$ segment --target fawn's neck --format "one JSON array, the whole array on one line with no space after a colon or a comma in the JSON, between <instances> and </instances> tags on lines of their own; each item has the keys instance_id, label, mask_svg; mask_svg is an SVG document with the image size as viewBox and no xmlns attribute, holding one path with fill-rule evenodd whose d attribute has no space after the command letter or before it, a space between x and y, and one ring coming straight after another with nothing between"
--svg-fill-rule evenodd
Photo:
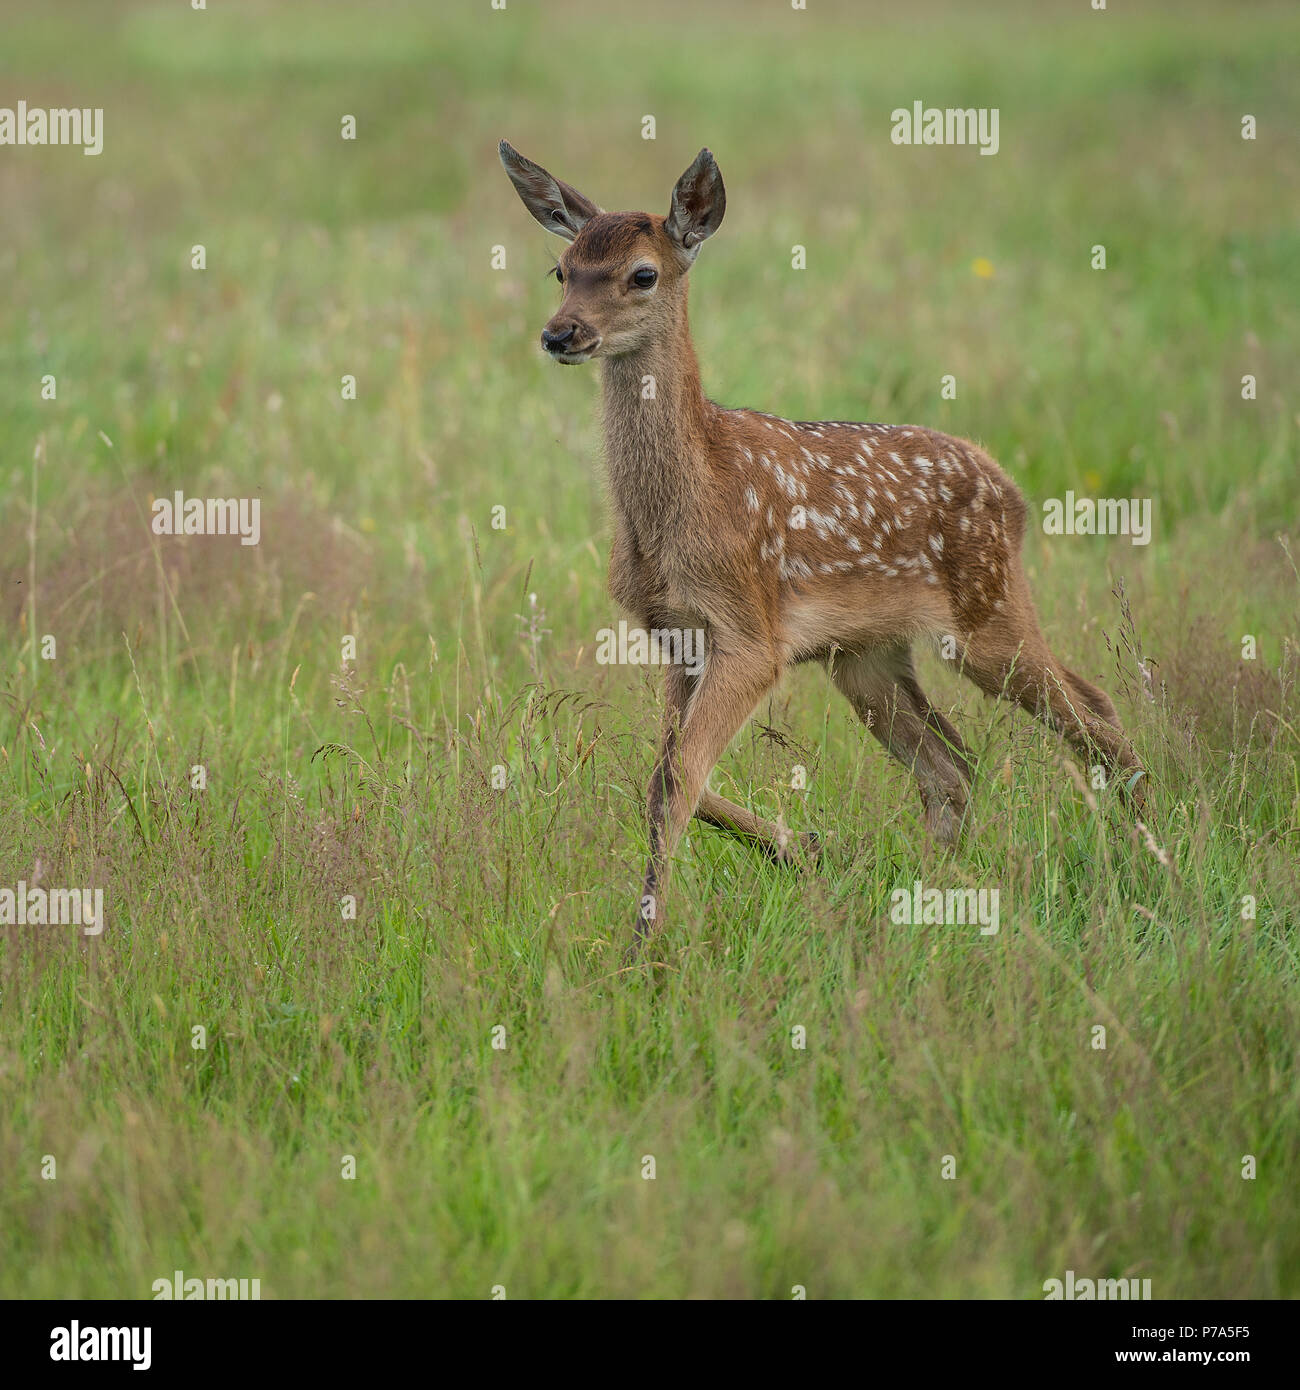
<instances>
[{"instance_id":1,"label":"fawn's neck","mask_svg":"<svg viewBox=\"0 0 1300 1390\"><path fill-rule=\"evenodd\" d=\"M623 356L605 359L602 365L603 408L607 466L613 503L642 551L649 553L673 548L687 534L686 523L694 517L696 528L707 498L707 426L713 407L703 395L683 298L665 332L646 346Z\"/></svg>"}]
</instances>

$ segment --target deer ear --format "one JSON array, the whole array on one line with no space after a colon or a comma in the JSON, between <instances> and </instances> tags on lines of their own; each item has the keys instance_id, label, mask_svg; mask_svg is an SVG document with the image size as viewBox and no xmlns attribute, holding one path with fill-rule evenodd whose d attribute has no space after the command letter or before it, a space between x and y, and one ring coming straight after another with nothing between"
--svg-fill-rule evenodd
<instances>
[{"instance_id":1,"label":"deer ear","mask_svg":"<svg viewBox=\"0 0 1300 1390\"><path fill-rule=\"evenodd\" d=\"M723 180L712 153L706 148L701 150L692 164L681 177L673 190L669 213L665 222L665 231L689 261L693 261L702 242L716 231L723 218L726 202Z\"/></svg>"},{"instance_id":2,"label":"deer ear","mask_svg":"<svg viewBox=\"0 0 1300 1390\"><path fill-rule=\"evenodd\" d=\"M499 144L499 156L506 172L527 209L540 224L569 241L573 240L588 220L600 211L598 207L568 184L556 179L544 168L521 155L502 139Z\"/></svg>"}]
</instances>

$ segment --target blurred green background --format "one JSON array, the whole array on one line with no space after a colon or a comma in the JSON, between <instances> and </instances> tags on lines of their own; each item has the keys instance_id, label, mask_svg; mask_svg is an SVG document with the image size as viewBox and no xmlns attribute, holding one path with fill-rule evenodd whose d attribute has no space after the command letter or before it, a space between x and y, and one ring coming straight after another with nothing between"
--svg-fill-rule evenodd
<instances>
[{"instance_id":1,"label":"blurred green background","mask_svg":"<svg viewBox=\"0 0 1300 1390\"><path fill-rule=\"evenodd\" d=\"M104 107L105 151L0 147L0 660L0 883L105 884L110 927L97 942L7 926L0 989L0 1222L9 1245L0 1294L145 1296L169 1272L261 1278L265 1295L689 1296L1039 1296L1048 1277L1152 1277L1156 1296L1295 1295L1297 770L1296 611L1300 15L1292 4L852 3L397 3L3 3L0 105ZM915 421L980 440L1040 506L1064 493L1153 499L1154 542L1027 535L1026 560L1050 643L1071 666L1110 688L1155 773L1159 796L1146 837L1085 786L1053 737L962 687L929 655L922 676L979 751L982 772L971 838L951 857L923 846L914 791L811 672L785 683L719 770L720 787L829 841L817 876L785 877L703 830L688 840L659 985L619 973L644 841L640 810L658 704L652 673L594 664L596 632L619 617L603 590L607 541L594 370L557 371L538 352L556 243L526 216L496 161L501 136L607 207L665 211L672 182L706 143L727 179L728 217L693 269L692 324L708 393L792 417ZM1003 932L989 942L891 925L889 890L914 880L1001 889ZM149 504L174 492L261 498L261 544L152 536ZM892 145L890 111L914 102L1000 109L1000 151Z\"/></svg>"}]
</instances>

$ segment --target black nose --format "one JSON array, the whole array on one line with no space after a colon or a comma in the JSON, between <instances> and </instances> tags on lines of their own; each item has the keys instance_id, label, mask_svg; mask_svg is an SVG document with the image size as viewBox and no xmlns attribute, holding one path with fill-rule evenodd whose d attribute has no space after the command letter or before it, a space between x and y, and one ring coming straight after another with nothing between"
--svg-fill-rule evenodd
<instances>
[{"instance_id":1,"label":"black nose","mask_svg":"<svg viewBox=\"0 0 1300 1390\"><path fill-rule=\"evenodd\" d=\"M562 351L566 345L572 340L575 330L574 326L570 325L567 330L562 333L554 333L547 329L543 329L541 336L542 345L549 352L555 352Z\"/></svg>"}]
</instances>

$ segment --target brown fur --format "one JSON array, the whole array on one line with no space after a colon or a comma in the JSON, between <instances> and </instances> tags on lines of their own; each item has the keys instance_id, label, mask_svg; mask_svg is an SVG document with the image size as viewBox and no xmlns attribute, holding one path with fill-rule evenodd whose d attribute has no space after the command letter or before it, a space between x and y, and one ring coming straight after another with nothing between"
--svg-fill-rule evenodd
<instances>
[{"instance_id":1,"label":"brown fur","mask_svg":"<svg viewBox=\"0 0 1300 1390\"><path fill-rule=\"evenodd\" d=\"M638 930L661 926L671 854L692 814L787 860L799 851L779 828L707 790L708 773L759 702L791 664L819 660L874 735L917 777L929 833L946 844L958 836L965 812L971 766L956 730L928 701L915 679L909 647L918 635L956 637L960 667L983 691L1012 698L1059 730L1082 754L1127 779L1140 769L1107 696L1056 661L1039 630L1020 556L1027 507L1011 480L977 445L918 426L789 421L751 410L725 409L704 397L687 319L687 273L700 243L720 224L726 198L713 156L704 150L675 187L669 214L606 213L502 143L502 161L533 216L571 242L560 261L564 299L543 333L563 362L601 358L607 467L615 530L609 573L610 594L647 628L705 628L707 663L698 679L679 667L669 668L661 747L646 799L651 845ZM641 289L630 279L640 266L658 272L654 288Z\"/></svg>"}]
</instances>

